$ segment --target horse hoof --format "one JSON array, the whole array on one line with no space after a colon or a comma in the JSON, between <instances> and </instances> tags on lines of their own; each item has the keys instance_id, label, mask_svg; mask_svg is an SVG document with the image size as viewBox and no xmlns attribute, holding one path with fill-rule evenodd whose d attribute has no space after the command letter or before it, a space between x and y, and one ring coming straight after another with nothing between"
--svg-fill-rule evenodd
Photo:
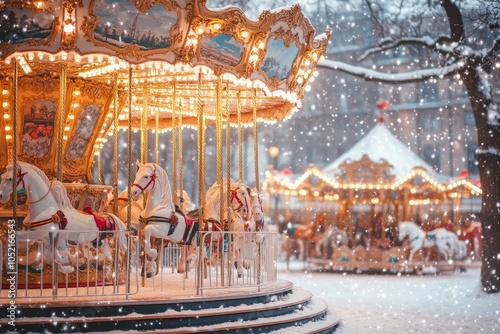
<instances>
[{"instance_id":1,"label":"horse hoof","mask_svg":"<svg viewBox=\"0 0 500 334\"><path fill-rule=\"evenodd\" d=\"M65 274L69 274L73 272L74 270L75 269L71 266L59 266L59 272Z\"/></svg>"}]
</instances>

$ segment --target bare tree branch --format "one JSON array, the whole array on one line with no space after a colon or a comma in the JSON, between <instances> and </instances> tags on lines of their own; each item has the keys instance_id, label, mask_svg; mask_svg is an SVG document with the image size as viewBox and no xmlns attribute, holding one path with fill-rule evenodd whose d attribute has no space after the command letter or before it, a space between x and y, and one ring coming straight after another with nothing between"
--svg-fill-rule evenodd
<instances>
[{"instance_id":1,"label":"bare tree branch","mask_svg":"<svg viewBox=\"0 0 500 334\"><path fill-rule=\"evenodd\" d=\"M358 56L358 61L362 61L371 55L389 50L394 49L398 47L409 45L410 46L422 46L430 49L433 51L446 55L450 53L450 48L444 48L443 45L447 44L451 40L446 36L442 36L437 39L433 39L427 36L425 37L407 37L399 39L395 39L389 38L380 41L378 47L367 49L359 58Z\"/></svg>"},{"instance_id":2,"label":"bare tree branch","mask_svg":"<svg viewBox=\"0 0 500 334\"><path fill-rule=\"evenodd\" d=\"M332 69L358 77L368 81L373 81L391 84L409 83L420 82L429 79L438 78L440 79L451 76L464 69L466 62L461 62L446 66L442 66L437 68L423 69L405 73L390 73L380 72L366 68L337 61L329 60L325 60L318 63L318 67Z\"/></svg>"}]
</instances>

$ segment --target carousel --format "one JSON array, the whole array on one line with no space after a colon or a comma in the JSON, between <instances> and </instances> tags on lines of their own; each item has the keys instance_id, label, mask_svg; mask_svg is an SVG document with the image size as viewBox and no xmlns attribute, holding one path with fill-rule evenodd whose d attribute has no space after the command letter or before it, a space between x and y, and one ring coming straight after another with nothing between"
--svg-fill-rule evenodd
<instances>
[{"instance_id":1,"label":"carousel","mask_svg":"<svg viewBox=\"0 0 500 334\"><path fill-rule=\"evenodd\" d=\"M0 329L15 332L102 332L119 330L176 332L201 331L273 330L307 324L313 332L332 332L338 325L338 319L329 312L326 304L305 290L277 278L277 235L266 231L258 168L258 123L283 121L300 109L302 100L317 72L315 68L325 51L331 31L318 35L298 5L261 13L257 21L249 20L239 8L208 9L204 1L49 0L45 1L2 1L0 5L0 102L2 113L0 120L0 203L2 278L0 301L4 312ZM187 194L184 189L183 128L196 128L197 155L195 161L197 174L190 179L197 184L198 194ZM216 183L206 184L206 141L215 141ZM254 141L253 161L243 161L242 136L244 127L251 127ZM171 171L160 164L159 146L168 144ZM113 165L113 183L103 185L101 165ZM101 153L109 139L112 143L112 161L104 160ZM127 146L127 163L118 163L118 147ZM133 132L140 133L140 152L134 152ZM171 132L170 143L160 142L160 133ZM254 176L243 175L244 166L254 165ZM207 138L207 128L214 128L215 138ZM119 130L126 132L126 142L120 141ZM237 145L230 141L232 132L238 135ZM92 168L97 169L97 183L93 179ZM152 151L156 161L147 161ZM118 180L121 171L128 180ZM191 207L190 196L198 200ZM128 186L119 190L120 181Z\"/></svg>"},{"instance_id":2,"label":"carousel","mask_svg":"<svg viewBox=\"0 0 500 334\"><path fill-rule=\"evenodd\" d=\"M379 121L365 137L323 169L311 165L301 176L268 169L263 187L270 210L273 202L279 219L283 220L282 229L289 237L284 249L284 253L297 252L302 259L309 257L311 262L322 264L335 268L348 268L410 270L439 262L442 268L456 268L457 260L462 268L472 260L479 260L481 255L477 227L479 223L471 221L467 212L472 211L482 192L480 186L465 173L457 179L437 172L427 163L410 150L389 130L380 115Z\"/></svg>"}]
</instances>

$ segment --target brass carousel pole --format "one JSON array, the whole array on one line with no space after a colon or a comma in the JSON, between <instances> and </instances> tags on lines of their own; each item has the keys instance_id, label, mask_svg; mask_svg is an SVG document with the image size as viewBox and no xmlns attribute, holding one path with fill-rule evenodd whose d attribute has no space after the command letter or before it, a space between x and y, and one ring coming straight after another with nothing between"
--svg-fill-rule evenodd
<instances>
[{"instance_id":1,"label":"brass carousel pole","mask_svg":"<svg viewBox=\"0 0 500 334\"><path fill-rule=\"evenodd\" d=\"M224 230L226 230L226 227L223 221L224 219L224 213L223 190L224 186L223 182L222 159L223 148L222 145L222 91L223 87L222 82L222 78L220 75L217 77L216 94L216 137L216 174L217 184L220 185L220 190L219 194L220 202L219 216ZM224 286L224 268L223 259L221 256L221 285ZM229 189L227 189L227 196L229 196ZM227 216L228 222L230 217Z\"/></svg>"},{"instance_id":2,"label":"brass carousel pole","mask_svg":"<svg viewBox=\"0 0 500 334\"><path fill-rule=\"evenodd\" d=\"M13 62L14 68L13 99L13 124L12 122L13 129L13 133L12 140L13 144L12 151L12 162L13 166L12 179L12 217L14 221L15 225L14 227L16 231L21 230L22 226L18 223L17 214L17 182L18 164L17 147L18 143L17 136L17 126L18 104L18 66L17 61L15 58ZM18 284L17 285L18 279L17 271L18 263L18 257L14 255L14 261L8 265L9 269L11 264L14 266L15 270L7 270L14 272L15 277L14 290L15 296L17 296ZM18 247L18 242L16 237L14 240L14 245L17 255ZM10 240L7 245L10 246Z\"/></svg>"},{"instance_id":3,"label":"brass carousel pole","mask_svg":"<svg viewBox=\"0 0 500 334\"><path fill-rule=\"evenodd\" d=\"M18 146L17 129L18 101L18 66L17 61L18 60L14 59L14 68L13 103L13 133L12 162L13 166L12 183L12 204L13 218L15 222L16 226L16 230L20 230L21 228L18 223L17 216L17 183L18 161L18 155L17 150ZM17 266L17 257L16 259L16 268Z\"/></svg>"},{"instance_id":4,"label":"brass carousel pole","mask_svg":"<svg viewBox=\"0 0 500 334\"><path fill-rule=\"evenodd\" d=\"M229 102L230 104L229 95L229 85L230 84L226 83L226 103L225 107L226 117L226 183L227 191L226 202L228 221L228 228L227 228L229 232L228 237L229 246L228 251L228 258L231 259L232 257L232 246L233 242L232 233L233 229L232 222L230 218L232 213L231 210L231 199L229 193L231 186L231 167L230 144L230 113ZM232 278L231 271L228 270L228 284L231 285L232 283Z\"/></svg>"},{"instance_id":5,"label":"brass carousel pole","mask_svg":"<svg viewBox=\"0 0 500 334\"><path fill-rule=\"evenodd\" d=\"M101 150L97 151L97 172L98 184L101 185L103 184L102 176L102 172L101 157L100 151Z\"/></svg>"},{"instance_id":6,"label":"brass carousel pole","mask_svg":"<svg viewBox=\"0 0 500 334\"><path fill-rule=\"evenodd\" d=\"M62 65L61 69L60 80L60 87L59 110L59 124L58 129L57 152L57 178L61 183L63 179L63 140L64 132L65 110L66 93L67 85L67 69L65 65Z\"/></svg>"},{"instance_id":7,"label":"brass carousel pole","mask_svg":"<svg viewBox=\"0 0 500 334\"><path fill-rule=\"evenodd\" d=\"M177 151L176 130L177 126L176 121L176 83L174 80L173 88L173 92L171 104L172 122L172 138L171 142L172 160L172 185L173 199L174 205L178 205L177 196Z\"/></svg>"},{"instance_id":8,"label":"brass carousel pole","mask_svg":"<svg viewBox=\"0 0 500 334\"><path fill-rule=\"evenodd\" d=\"M259 178L258 155L258 148L257 125L257 106L256 95L257 93L255 87L253 90L253 126L254 148L254 161L255 183L255 187L257 192L257 196L259 196ZM257 269L257 280L258 290L260 293L261 277L262 264L261 253L261 243L259 243L257 249L258 255L257 253L258 258ZM260 231L262 227L260 222L256 222L256 232Z\"/></svg>"},{"instance_id":9,"label":"brass carousel pole","mask_svg":"<svg viewBox=\"0 0 500 334\"><path fill-rule=\"evenodd\" d=\"M237 92L237 111L238 133L238 158L239 178L239 182L243 184L243 161L242 136L241 109L241 92Z\"/></svg>"},{"instance_id":10,"label":"brass carousel pole","mask_svg":"<svg viewBox=\"0 0 500 334\"><path fill-rule=\"evenodd\" d=\"M147 93L148 89L147 84L144 88L143 97L143 102L141 116L141 162L144 164L148 163L148 137L147 128L148 116L147 107L148 109L147 101L148 95Z\"/></svg>"},{"instance_id":11,"label":"brass carousel pole","mask_svg":"<svg viewBox=\"0 0 500 334\"><path fill-rule=\"evenodd\" d=\"M196 273L197 291L198 296L202 291L203 281L204 257L202 243L203 245L202 235L204 228L203 214L204 200L204 157L203 152L204 140L204 121L202 99L202 75L200 71L198 74L197 99L197 120L198 124L197 143L198 178L198 212L199 222L198 253L198 269Z\"/></svg>"},{"instance_id":12,"label":"brass carousel pole","mask_svg":"<svg viewBox=\"0 0 500 334\"><path fill-rule=\"evenodd\" d=\"M159 164L159 110L157 110L155 114L155 163L158 164Z\"/></svg>"},{"instance_id":13,"label":"brass carousel pole","mask_svg":"<svg viewBox=\"0 0 500 334\"><path fill-rule=\"evenodd\" d=\"M127 141L127 203L132 203L132 137L132 79L133 75L132 71L132 67L133 66L129 65L128 82L128 113L127 128L128 132ZM131 230L131 205L127 205L127 217L126 222L128 232ZM131 258L129 250L128 256L127 267L127 273L130 273ZM130 294L130 275L128 275L126 286L126 292ZM145 285L145 275L144 273L142 284Z\"/></svg>"},{"instance_id":14,"label":"brass carousel pole","mask_svg":"<svg viewBox=\"0 0 500 334\"><path fill-rule=\"evenodd\" d=\"M179 173L179 199L178 203L180 211L184 212L183 187L183 133L182 104L183 103L179 102L178 125L178 137ZM184 262L184 278L188 278L187 261L187 248L186 244L181 246L182 258ZM185 288L185 280L183 280L183 288Z\"/></svg>"},{"instance_id":15,"label":"brass carousel pole","mask_svg":"<svg viewBox=\"0 0 500 334\"><path fill-rule=\"evenodd\" d=\"M182 110L182 106L181 102L179 102L178 125L178 153L179 175L179 195L182 199L183 195L183 153L182 155L183 149L183 127ZM179 200L178 203L179 207L181 211L184 211L183 201ZM187 275L187 270L186 273Z\"/></svg>"},{"instance_id":16,"label":"brass carousel pole","mask_svg":"<svg viewBox=\"0 0 500 334\"><path fill-rule=\"evenodd\" d=\"M119 104L118 97L118 80L116 72L114 78L114 101L113 118L114 116L113 123L113 181L114 197L113 210L114 214L118 214L118 115Z\"/></svg>"}]
</instances>

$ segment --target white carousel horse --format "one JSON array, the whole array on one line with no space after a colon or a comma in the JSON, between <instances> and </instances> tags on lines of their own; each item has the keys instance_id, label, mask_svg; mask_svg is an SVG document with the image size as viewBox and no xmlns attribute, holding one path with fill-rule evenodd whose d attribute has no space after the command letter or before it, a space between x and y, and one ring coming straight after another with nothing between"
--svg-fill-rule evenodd
<instances>
[{"instance_id":1,"label":"white carousel horse","mask_svg":"<svg viewBox=\"0 0 500 334\"><path fill-rule=\"evenodd\" d=\"M125 226L121 220L113 214L97 215L91 212L86 213L78 211L72 206L67 194L66 189L62 183L56 180L50 182L45 174L35 166L24 162L19 162L17 172L17 190L25 188L28 194L28 212L23 223L30 231L30 238L42 240L45 252L44 257L49 261L55 260L61 273L71 273L74 269L69 259L69 254L67 242L82 244L89 244L97 240L100 231L116 231L118 247L123 251L127 251L127 245L125 233ZM13 164L8 164L5 173L1 175L0 192L0 202L7 202L12 192L13 170ZM54 237L55 252L53 256L51 250L51 237ZM74 233L61 234L49 232L55 232L60 230L69 231ZM23 233L18 233L21 238Z\"/></svg>"},{"instance_id":2,"label":"white carousel horse","mask_svg":"<svg viewBox=\"0 0 500 334\"><path fill-rule=\"evenodd\" d=\"M341 246L348 246L349 240L348 236L346 231L335 227L330 227L316 240L315 247L316 255L322 257L330 259L333 254L333 250L338 248Z\"/></svg>"},{"instance_id":3,"label":"white carousel horse","mask_svg":"<svg viewBox=\"0 0 500 334\"><path fill-rule=\"evenodd\" d=\"M441 230L448 231L444 229L438 229L428 232L426 232L419 227L416 223L409 221L399 222L399 240L402 241L409 235L411 249L409 257L409 262L412 262L415 253L423 248L428 248L433 246L437 246L439 253L445 257L447 261L451 255L451 250L446 239L446 233Z\"/></svg>"},{"instance_id":4,"label":"white carousel horse","mask_svg":"<svg viewBox=\"0 0 500 334\"><path fill-rule=\"evenodd\" d=\"M175 208L173 201L169 178L165 170L157 164L153 163L144 164L137 162L138 170L131 190L133 200L138 200L142 195L147 194L148 198L147 202L141 214L141 225L144 236L143 248L145 254L152 259L146 267L148 276L156 274L156 260L158 256L158 252L155 248L151 247L153 237L157 239L162 239L175 244L191 244L194 234L198 230L195 221L189 219Z\"/></svg>"},{"instance_id":5,"label":"white carousel horse","mask_svg":"<svg viewBox=\"0 0 500 334\"><path fill-rule=\"evenodd\" d=\"M230 243L234 250L232 259L237 267L238 276L242 275L244 259L242 257L246 244L244 232L251 232L255 231L255 221L253 220L251 206L252 200L250 196L251 190L244 184L230 180L230 195L231 211L230 209L231 230L234 234L232 242ZM223 217L220 217L220 203L227 203L227 183L224 178L222 189L223 189L222 202L220 199L220 191L221 185L216 182L209 188L205 197L206 200L204 210L204 231L210 238L203 238L204 243L211 249L212 257L208 260L214 263L216 259L220 259L224 250L220 248L223 243L224 233L228 219L227 210L224 210Z\"/></svg>"},{"instance_id":6,"label":"white carousel horse","mask_svg":"<svg viewBox=\"0 0 500 334\"><path fill-rule=\"evenodd\" d=\"M142 196L137 200L132 200L131 209L131 228L135 230L141 229L140 224L139 217L140 219L140 214L144 209L144 205ZM123 222L127 222L127 214L129 204L128 203L128 188L126 188L117 196L118 204L118 208L117 215ZM113 210L113 206L109 206L110 212Z\"/></svg>"},{"instance_id":7,"label":"white carousel horse","mask_svg":"<svg viewBox=\"0 0 500 334\"><path fill-rule=\"evenodd\" d=\"M439 228L433 231L439 230L441 234L442 233L446 243L450 249L450 251L454 259L461 260L465 258L467 254L467 246L465 242L459 239L458 235L454 232L443 228Z\"/></svg>"}]
</instances>

